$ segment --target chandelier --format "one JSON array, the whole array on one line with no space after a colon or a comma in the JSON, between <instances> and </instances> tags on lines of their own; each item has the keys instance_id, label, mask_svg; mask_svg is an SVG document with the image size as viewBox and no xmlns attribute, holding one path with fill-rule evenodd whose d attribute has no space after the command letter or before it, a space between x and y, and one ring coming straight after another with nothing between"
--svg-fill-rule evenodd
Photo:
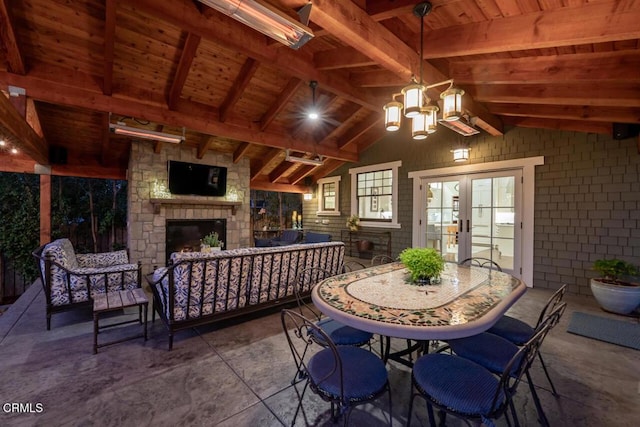
<instances>
[{"instance_id":1,"label":"chandelier","mask_svg":"<svg viewBox=\"0 0 640 427\"><path fill-rule=\"evenodd\" d=\"M421 2L414 7L413 14L421 19L420 38L420 60L419 83L413 75L411 82L398 93L392 95L392 100L384 106L385 116L385 127L387 131L397 131L401 126L403 111L406 118L411 119L412 138L417 140L426 139L428 135L435 132L438 120L437 115L439 109L437 105L433 104L427 95L427 89L448 84L448 88L442 92L440 96L443 101L442 121L458 121L462 115L462 98L464 91L454 87L452 79L428 85L424 85L422 80L423 70L424 17L431 12L432 6L430 2ZM403 96L403 103L396 100L398 96Z\"/></svg>"}]
</instances>

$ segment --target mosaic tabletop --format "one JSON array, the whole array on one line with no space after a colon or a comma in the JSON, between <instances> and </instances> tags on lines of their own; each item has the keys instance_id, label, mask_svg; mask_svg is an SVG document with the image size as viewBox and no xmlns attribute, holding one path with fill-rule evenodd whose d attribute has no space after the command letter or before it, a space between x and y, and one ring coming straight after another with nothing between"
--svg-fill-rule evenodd
<instances>
[{"instance_id":1,"label":"mosaic tabletop","mask_svg":"<svg viewBox=\"0 0 640 427\"><path fill-rule=\"evenodd\" d=\"M522 281L508 274L483 268L459 266L453 263L447 264L438 284L418 286L411 282L409 273L403 264L396 262L334 276L319 283L312 292L313 303L326 315L353 327L385 335L413 339L437 339L456 338L476 334L490 328L507 309L525 292L526 288Z\"/></svg>"}]
</instances>

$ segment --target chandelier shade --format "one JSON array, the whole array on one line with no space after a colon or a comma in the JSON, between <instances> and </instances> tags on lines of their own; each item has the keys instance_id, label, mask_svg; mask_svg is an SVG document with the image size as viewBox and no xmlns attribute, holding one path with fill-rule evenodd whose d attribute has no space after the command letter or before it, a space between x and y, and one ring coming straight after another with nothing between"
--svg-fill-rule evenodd
<instances>
[{"instance_id":1,"label":"chandelier shade","mask_svg":"<svg viewBox=\"0 0 640 427\"><path fill-rule=\"evenodd\" d=\"M430 118L431 114L423 109L421 113L412 118L412 138L416 140L422 140L427 138L429 134L428 129L428 122Z\"/></svg>"},{"instance_id":2,"label":"chandelier shade","mask_svg":"<svg viewBox=\"0 0 640 427\"><path fill-rule=\"evenodd\" d=\"M452 87L442 92L440 96L443 100L443 120L448 121L452 121L459 120L463 113L462 110L462 97L464 93L464 90Z\"/></svg>"},{"instance_id":3,"label":"chandelier shade","mask_svg":"<svg viewBox=\"0 0 640 427\"><path fill-rule=\"evenodd\" d=\"M415 117L421 114L421 109L423 105L425 86L414 82L404 87L401 92L404 97L404 113L405 117L410 118Z\"/></svg>"},{"instance_id":4,"label":"chandelier shade","mask_svg":"<svg viewBox=\"0 0 640 427\"><path fill-rule=\"evenodd\" d=\"M401 121L403 105L402 103L395 101L391 101L384 106L385 116L385 129L388 131L396 131L400 129L401 125Z\"/></svg>"}]
</instances>

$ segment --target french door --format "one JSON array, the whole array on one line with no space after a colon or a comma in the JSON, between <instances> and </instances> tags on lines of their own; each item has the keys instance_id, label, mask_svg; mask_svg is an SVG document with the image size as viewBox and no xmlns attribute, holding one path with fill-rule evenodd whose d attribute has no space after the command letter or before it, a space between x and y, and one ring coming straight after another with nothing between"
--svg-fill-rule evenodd
<instances>
[{"instance_id":1,"label":"french door","mask_svg":"<svg viewBox=\"0 0 640 427\"><path fill-rule=\"evenodd\" d=\"M482 257L490 259L499 264L501 268L517 277L521 276L521 248L522 170L505 170L501 171L451 176L436 176L421 179L421 203L423 207L419 221L420 237L418 241L420 246L437 248L448 261L458 262L469 257Z\"/></svg>"}]
</instances>

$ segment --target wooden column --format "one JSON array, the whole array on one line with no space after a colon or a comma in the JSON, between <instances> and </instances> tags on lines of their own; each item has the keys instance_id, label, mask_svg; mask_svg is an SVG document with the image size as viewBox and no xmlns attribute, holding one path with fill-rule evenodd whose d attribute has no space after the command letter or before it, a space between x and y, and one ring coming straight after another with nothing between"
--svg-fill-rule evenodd
<instances>
[{"instance_id":1,"label":"wooden column","mask_svg":"<svg viewBox=\"0 0 640 427\"><path fill-rule=\"evenodd\" d=\"M40 177L40 244L42 245L51 241L51 175L46 174L41 174Z\"/></svg>"}]
</instances>

